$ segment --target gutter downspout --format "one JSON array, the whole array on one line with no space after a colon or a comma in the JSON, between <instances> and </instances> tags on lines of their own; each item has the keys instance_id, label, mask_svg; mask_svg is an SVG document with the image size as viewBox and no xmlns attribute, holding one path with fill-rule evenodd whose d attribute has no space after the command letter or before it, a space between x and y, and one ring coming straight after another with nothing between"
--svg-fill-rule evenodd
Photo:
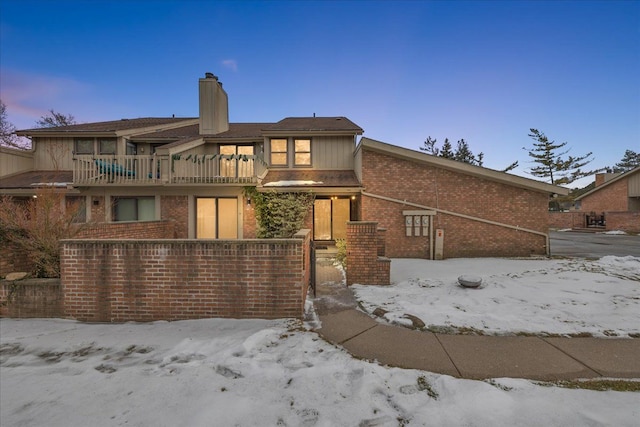
<instances>
[{"instance_id":1,"label":"gutter downspout","mask_svg":"<svg viewBox=\"0 0 640 427\"><path fill-rule=\"evenodd\" d=\"M388 197L374 194L363 191L362 195L387 201L433 211L466 219L479 222L525 232L545 237L546 247L546 256L550 256L550 243L549 234L529 229L480 218L454 212L442 209L427 206Z\"/></svg>"}]
</instances>

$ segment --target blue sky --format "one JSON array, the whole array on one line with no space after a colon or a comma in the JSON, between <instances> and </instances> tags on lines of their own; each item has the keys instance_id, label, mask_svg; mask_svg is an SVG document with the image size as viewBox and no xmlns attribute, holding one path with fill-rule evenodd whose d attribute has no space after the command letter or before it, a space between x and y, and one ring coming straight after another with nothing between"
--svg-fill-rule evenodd
<instances>
[{"instance_id":1,"label":"blue sky","mask_svg":"<svg viewBox=\"0 0 640 427\"><path fill-rule=\"evenodd\" d=\"M525 1L349 1L300 2L194 1L52 1L0 0L0 97L7 106L9 120L20 129L33 127L35 121L50 109L74 115L80 123L138 117L194 117L198 115L197 81L208 70L219 76L229 96L232 122L276 121L289 116L347 116L363 128L367 137L417 150L428 136L454 142L463 137L475 153L485 152L485 166L500 169L519 159L521 166L514 172L523 175L531 164L523 147L532 145L528 128L537 128L558 142L567 141L574 156L593 151L593 168L615 164L628 148L640 152L640 1L529 2Z\"/></svg>"}]
</instances>

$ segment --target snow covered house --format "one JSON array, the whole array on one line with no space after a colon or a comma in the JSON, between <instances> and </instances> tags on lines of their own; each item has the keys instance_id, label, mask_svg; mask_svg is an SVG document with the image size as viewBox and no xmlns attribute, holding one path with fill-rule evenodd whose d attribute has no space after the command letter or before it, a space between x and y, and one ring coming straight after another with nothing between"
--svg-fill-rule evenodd
<instances>
[{"instance_id":1,"label":"snow covered house","mask_svg":"<svg viewBox=\"0 0 640 427\"><path fill-rule=\"evenodd\" d=\"M328 246L345 237L348 221L375 221L387 231L387 256L426 258L472 256L517 256L548 253L548 198L552 193L567 194L564 189L521 177L444 159L366 138L358 139L364 130L346 117L289 117L275 123L229 123L227 94L216 76L208 72L199 82L199 118L139 118L18 131L19 135L32 138L32 149L26 152L2 148L0 155L0 194L29 198L41 187L53 187L65 192L68 199L83 206L83 221L104 224L126 224L133 238L147 225L161 220L173 223L172 237L184 239L246 239L256 237L256 217L250 198L246 196L245 187L255 187L258 191L313 192L315 200L306 220L314 241Z\"/></svg>"}]
</instances>

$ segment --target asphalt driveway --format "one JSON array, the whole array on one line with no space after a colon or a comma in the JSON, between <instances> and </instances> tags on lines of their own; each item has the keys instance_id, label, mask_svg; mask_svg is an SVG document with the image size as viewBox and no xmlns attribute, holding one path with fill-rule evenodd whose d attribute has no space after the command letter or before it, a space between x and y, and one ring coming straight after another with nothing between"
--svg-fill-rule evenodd
<instances>
[{"instance_id":1,"label":"asphalt driveway","mask_svg":"<svg viewBox=\"0 0 640 427\"><path fill-rule=\"evenodd\" d=\"M592 258L598 258L609 255L622 256L630 256L640 257L640 236L634 235L613 235L597 233L561 232L551 231L550 236L551 256L562 256Z\"/></svg>"}]
</instances>

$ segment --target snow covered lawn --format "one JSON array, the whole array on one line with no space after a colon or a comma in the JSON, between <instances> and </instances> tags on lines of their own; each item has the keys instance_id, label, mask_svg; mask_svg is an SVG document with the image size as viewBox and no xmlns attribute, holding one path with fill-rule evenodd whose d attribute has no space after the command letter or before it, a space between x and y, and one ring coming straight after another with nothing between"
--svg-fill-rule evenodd
<instances>
[{"instance_id":1,"label":"snow covered lawn","mask_svg":"<svg viewBox=\"0 0 640 427\"><path fill-rule=\"evenodd\" d=\"M352 358L346 351L328 344L298 321L236 320L216 319L170 322L110 324L86 324L68 320L0 319L0 424L4 426L358 426L528 426L551 425L576 426L636 426L640 415L640 392L573 390L517 379L471 381L421 371L390 368ZM607 329L624 336L639 331L639 258L606 258L599 261L452 260L439 262L393 260L394 287L358 287L358 295L372 306L383 305L393 313L412 313L432 324L470 326L501 333L525 329L527 322L537 321L539 325L526 330L560 333L587 331L601 335ZM481 290L461 289L454 281L462 273L481 275L485 282Z\"/></svg>"},{"instance_id":2,"label":"snow covered lawn","mask_svg":"<svg viewBox=\"0 0 640 427\"><path fill-rule=\"evenodd\" d=\"M384 317L388 322L412 325L411 320L404 316L408 314L419 318L430 328L436 330L451 330L472 328L486 334L506 334L519 333L571 335L590 334L597 336L640 337L640 258L607 256L595 261L576 259L549 260L499 259L452 259L441 261L394 259L391 265L392 286L382 287L353 285L357 298L370 314L378 307L387 311ZM460 275L474 275L484 279L479 289L468 289L459 285L457 280Z\"/></svg>"},{"instance_id":3,"label":"snow covered lawn","mask_svg":"<svg viewBox=\"0 0 640 427\"><path fill-rule=\"evenodd\" d=\"M285 426L512 426L562 425L567 426L633 426L640 415L640 393L630 392L576 390L538 385L527 380L501 379L488 382L465 380L419 371L385 367L355 359L342 350L328 344L293 321L233 320L218 319L138 324L86 324L64 320L23 320L1 319L0 364L0 426Z\"/></svg>"}]
</instances>

